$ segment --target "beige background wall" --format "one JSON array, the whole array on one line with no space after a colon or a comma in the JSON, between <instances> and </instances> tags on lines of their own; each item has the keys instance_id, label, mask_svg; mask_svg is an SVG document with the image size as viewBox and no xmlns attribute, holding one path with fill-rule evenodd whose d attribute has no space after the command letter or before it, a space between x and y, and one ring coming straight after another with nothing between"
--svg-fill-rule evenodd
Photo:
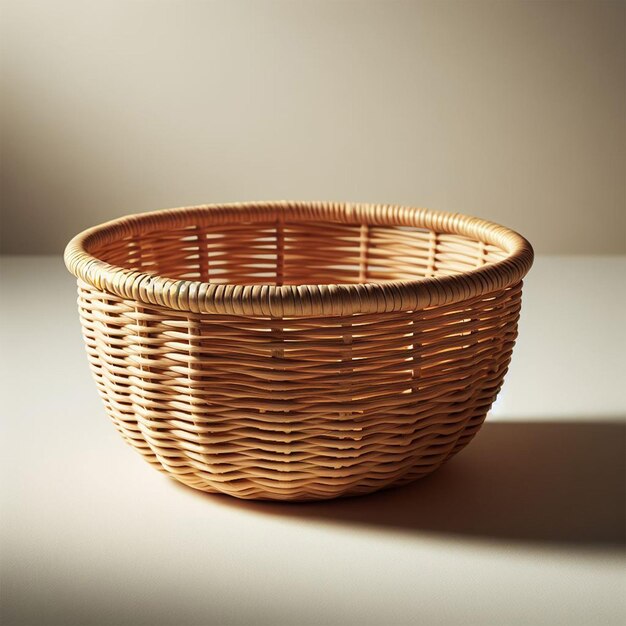
<instances>
[{"instance_id":1,"label":"beige background wall","mask_svg":"<svg viewBox=\"0 0 626 626\"><path fill-rule=\"evenodd\" d=\"M9 253L60 253L67 239L80 229L125 213L207 202L264 199L327 199L403 203L480 215L519 229L544 253L626 253L625 190L625 6L623 2L517 1L365 2L54 1L4 0L1 13L2 69L2 251Z\"/></svg>"}]
</instances>

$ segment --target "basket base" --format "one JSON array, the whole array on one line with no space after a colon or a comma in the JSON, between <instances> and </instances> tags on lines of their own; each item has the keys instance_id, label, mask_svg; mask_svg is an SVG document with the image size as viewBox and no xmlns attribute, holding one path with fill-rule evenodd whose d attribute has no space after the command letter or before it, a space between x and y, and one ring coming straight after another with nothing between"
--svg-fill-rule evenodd
<instances>
[{"instance_id":1,"label":"basket base","mask_svg":"<svg viewBox=\"0 0 626 626\"><path fill-rule=\"evenodd\" d=\"M294 487L287 482L283 483L272 481L273 484L261 485L257 482L244 485L234 483L222 483L220 489L191 475L178 475L159 467L160 471L176 482L194 490L213 495L224 495L243 500L262 501L303 502L328 500L347 497L356 497L387 489L399 487L416 481L433 473L465 447L477 433L479 426L475 431L459 440L451 452L436 464L422 459L422 464L414 465L407 470L394 476L376 478L371 475L355 477L347 484L313 482L305 486Z\"/></svg>"}]
</instances>

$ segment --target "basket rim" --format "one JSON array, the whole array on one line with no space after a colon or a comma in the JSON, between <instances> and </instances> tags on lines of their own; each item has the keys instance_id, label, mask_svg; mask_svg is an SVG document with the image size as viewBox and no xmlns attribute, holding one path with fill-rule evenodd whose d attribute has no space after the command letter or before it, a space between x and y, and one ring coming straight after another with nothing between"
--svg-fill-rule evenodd
<instances>
[{"instance_id":1,"label":"basket rim","mask_svg":"<svg viewBox=\"0 0 626 626\"><path fill-rule=\"evenodd\" d=\"M532 266L534 254L531 244L520 234L496 223L467 215L406 206L357 203L283 201L208 204L132 214L103 223L83 231L72 238L65 248L64 261L69 271L80 280L94 288L149 306L163 307L179 311L268 317L327 316L416 310L455 303L510 287L522 280ZM459 274L410 280L391 280L383 282L285 285L220 284L173 278L136 271L104 262L89 252L89 245L171 226L233 224L233 217L244 222L280 222L288 219L326 221L377 226L405 226L429 229L442 233L461 235L499 247L507 253L506 258Z\"/></svg>"}]
</instances>

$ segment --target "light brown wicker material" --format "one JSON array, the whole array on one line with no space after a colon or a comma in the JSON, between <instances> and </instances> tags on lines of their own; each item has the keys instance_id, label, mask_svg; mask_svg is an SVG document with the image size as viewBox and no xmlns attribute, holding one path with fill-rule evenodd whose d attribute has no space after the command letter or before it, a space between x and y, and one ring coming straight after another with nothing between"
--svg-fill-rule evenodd
<instances>
[{"instance_id":1,"label":"light brown wicker material","mask_svg":"<svg viewBox=\"0 0 626 626\"><path fill-rule=\"evenodd\" d=\"M72 239L65 252L66 265L78 279L80 317L90 365L107 411L122 436L156 467L193 488L245 498L304 500L364 493L427 475L464 447L478 431L501 386L516 337L523 278L533 261L531 244L515 232L476 218L405 207L291 202L196 206L130 216L92 228Z\"/></svg>"}]
</instances>

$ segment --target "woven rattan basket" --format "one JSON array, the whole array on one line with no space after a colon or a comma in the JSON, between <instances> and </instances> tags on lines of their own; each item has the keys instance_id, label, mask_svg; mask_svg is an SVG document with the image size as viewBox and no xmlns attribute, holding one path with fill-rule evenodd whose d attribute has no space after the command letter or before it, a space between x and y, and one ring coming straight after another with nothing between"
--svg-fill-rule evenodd
<instances>
[{"instance_id":1,"label":"woven rattan basket","mask_svg":"<svg viewBox=\"0 0 626 626\"><path fill-rule=\"evenodd\" d=\"M404 207L321 203L278 202L206 206L160 211L121 218L83 232L70 242L64 255L68 269L78 278L79 310L90 366L107 411L121 435L153 466L192 488L247 498L291 500L317 499L369 492L427 475L464 447L478 431L503 382L517 333L523 278L533 262L532 246L517 233L492 223L465 216Z\"/></svg>"}]
</instances>

